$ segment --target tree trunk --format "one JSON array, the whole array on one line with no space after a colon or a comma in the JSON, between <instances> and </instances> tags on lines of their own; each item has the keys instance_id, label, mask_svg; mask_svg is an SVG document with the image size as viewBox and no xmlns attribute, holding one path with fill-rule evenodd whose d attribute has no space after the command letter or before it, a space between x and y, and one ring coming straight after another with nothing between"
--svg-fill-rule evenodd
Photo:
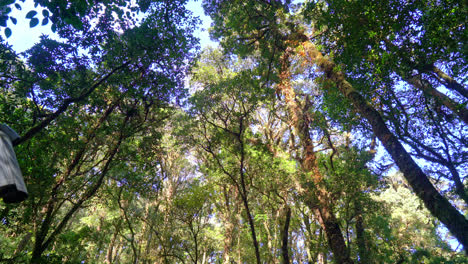
<instances>
[{"instance_id":1,"label":"tree trunk","mask_svg":"<svg viewBox=\"0 0 468 264\"><path fill-rule=\"evenodd\" d=\"M283 229L282 230L282 243L281 250L283 258L283 264L288 264L290 263L288 246L289 232L289 228L291 216L291 210L288 206L286 209L286 211L285 220Z\"/></svg>"},{"instance_id":2,"label":"tree trunk","mask_svg":"<svg viewBox=\"0 0 468 264\"><path fill-rule=\"evenodd\" d=\"M305 248L307 256L307 263L315 263L316 261L316 256L315 251L313 247L312 241L318 243L318 239L315 238L314 234L316 233L312 231L310 220L309 217L305 212L301 210L301 217L304 225L305 233L304 231L305 243Z\"/></svg>"},{"instance_id":3,"label":"tree trunk","mask_svg":"<svg viewBox=\"0 0 468 264\"><path fill-rule=\"evenodd\" d=\"M242 264L241 245L241 237L240 233L238 233L237 238L237 264ZM239 216L238 222L240 223L240 218Z\"/></svg>"},{"instance_id":4,"label":"tree trunk","mask_svg":"<svg viewBox=\"0 0 468 264\"><path fill-rule=\"evenodd\" d=\"M369 264L373 263L370 259L365 237L365 232L363 223L361 202L358 198L355 203L356 223L356 239L358 247L359 261L359 263L365 264Z\"/></svg>"},{"instance_id":5,"label":"tree trunk","mask_svg":"<svg viewBox=\"0 0 468 264\"><path fill-rule=\"evenodd\" d=\"M230 264L231 261L230 258L231 247L233 239L234 224L226 221L224 230L225 230L224 238L223 242L224 246L223 257L223 264Z\"/></svg>"},{"instance_id":6,"label":"tree trunk","mask_svg":"<svg viewBox=\"0 0 468 264\"><path fill-rule=\"evenodd\" d=\"M224 225L223 253L222 257L223 261L222 264L231 264L231 255L232 247L234 239L234 230L236 223L239 210L240 202L238 198L238 190L234 188L230 189L225 185L221 186L224 199L224 204L223 202L224 209L222 214Z\"/></svg>"},{"instance_id":7,"label":"tree trunk","mask_svg":"<svg viewBox=\"0 0 468 264\"><path fill-rule=\"evenodd\" d=\"M379 139L387 151L392 157L417 196L423 201L427 209L446 226L464 247L468 254L468 221L455 207L451 205L449 201L439 193L429 180L422 170L414 161L410 155L388 128L378 111L371 106L364 98L364 97L355 90L350 83L346 81L343 73L335 70L335 64L331 61L323 56L315 47L311 46L312 51L315 56L314 60L327 78L337 84L340 91L345 97L351 101L354 107L370 124L374 133Z\"/></svg>"},{"instance_id":8,"label":"tree trunk","mask_svg":"<svg viewBox=\"0 0 468 264\"><path fill-rule=\"evenodd\" d=\"M251 212L248 201L248 193L245 180L245 148L243 139L244 125L241 117L239 124L239 133L237 134L237 138L239 142L241 154L240 161L239 173L240 177L240 195L242 199L246 212L247 218L250 228L253 243L255 251L256 261L257 264L261 263L260 253L259 248L259 244L257 239L254 221Z\"/></svg>"},{"instance_id":9,"label":"tree trunk","mask_svg":"<svg viewBox=\"0 0 468 264\"><path fill-rule=\"evenodd\" d=\"M347 248L339 225L330 205L331 200L330 195L323 185L323 176L319 171L314 150L314 146L311 139L309 126L311 118L310 119L296 100L295 92L291 84L290 64L290 56L294 51L288 47L281 58L281 66L279 90L283 93L290 117L292 125L299 138L304 151L301 164L303 170L310 174L314 186L312 191L310 187L305 187L308 196L313 195L314 197L308 201L308 205L312 209L319 219L319 221L326 234L329 245L333 253L334 258L337 263L353 263L349 256Z\"/></svg>"},{"instance_id":10,"label":"tree trunk","mask_svg":"<svg viewBox=\"0 0 468 264\"><path fill-rule=\"evenodd\" d=\"M255 228L255 224L253 218L249 205L248 198L249 193L247 189L245 170L245 158L246 152L245 148L244 135L245 129L243 120L246 116L239 116L239 132L235 131L229 131L230 134L235 136L237 141L239 144L238 148L240 152L238 173L233 174L224 169L218 158L216 153L209 148L205 148L206 151L211 154L213 158L217 160L225 175L229 177L235 184L241 198L246 213L247 221L249 225L256 258L256 263L259 264L261 263L260 251ZM239 175L239 180L233 175Z\"/></svg>"},{"instance_id":11,"label":"tree trunk","mask_svg":"<svg viewBox=\"0 0 468 264\"><path fill-rule=\"evenodd\" d=\"M254 245L256 259L256 263L259 264L261 263L260 257L258 240L257 239L255 227L253 219L247 199L247 197L244 197L242 194L241 196L243 200L244 206L244 207L246 211L247 218L250 228L251 233L252 241Z\"/></svg>"},{"instance_id":12,"label":"tree trunk","mask_svg":"<svg viewBox=\"0 0 468 264\"><path fill-rule=\"evenodd\" d=\"M106 263L108 264L112 264L113 262L113 252L115 245L116 240L118 235L120 231L121 225L122 220L120 219L116 227L116 229L111 240L111 242L108 248L106 256Z\"/></svg>"}]
</instances>

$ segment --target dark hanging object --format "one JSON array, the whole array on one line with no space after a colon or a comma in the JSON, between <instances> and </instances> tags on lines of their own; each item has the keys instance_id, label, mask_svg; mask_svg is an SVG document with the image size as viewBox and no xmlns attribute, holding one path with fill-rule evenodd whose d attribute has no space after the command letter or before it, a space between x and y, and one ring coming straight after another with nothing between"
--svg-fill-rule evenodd
<instances>
[{"instance_id":1,"label":"dark hanging object","mask_svg":"<svg viewBox=\"0 0 468 264\"><path fill-rule=\"evenodd\" d=\"M3 198L4 203L17 203L26 199L28 195L26 187L16 157L13 147L12 142L20 136L12 129L6 125L0 123L0 198Z\"/></svg>"}]
</instances>

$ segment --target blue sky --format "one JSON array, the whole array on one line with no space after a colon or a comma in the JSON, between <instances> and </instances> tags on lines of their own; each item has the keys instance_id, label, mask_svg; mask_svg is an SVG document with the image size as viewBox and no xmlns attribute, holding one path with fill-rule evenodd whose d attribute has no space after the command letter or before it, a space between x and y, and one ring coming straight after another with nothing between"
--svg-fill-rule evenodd
<instances>
[{"instance_id":1,"label":"blue sky","mask_svg":"<svg viewBox=\"0 0 468 264\"><path fill-rule=\"evenodd\" d=\"M7 40L2 29L0 34L6 41L8 43L13 46L14 50L18 52L22 52L28 49L38 42L41 35L44 34L48 35L52 37L55 35L51 30L51 25L41 26L39 25L33 28L29 28L29 19L25 19L27 12L31 10L36 10L39 14L43 11L41 7L34 8L34 0L26 0L25 3L18 2L21 6L21 11L12 6L12 12L9 14L17 19L17 24L15 25L8 21L8 26L12 29L13 33ZM205 16L201 4L201 0L190 0L186 7L193 12L194 16L198 16L202 20L202 24L196 34L200 39L201 48L209 45L216 46L216 43L211 41L207 30L210 26L211 20L209 17Z\"/></svg>"}]
</instances>

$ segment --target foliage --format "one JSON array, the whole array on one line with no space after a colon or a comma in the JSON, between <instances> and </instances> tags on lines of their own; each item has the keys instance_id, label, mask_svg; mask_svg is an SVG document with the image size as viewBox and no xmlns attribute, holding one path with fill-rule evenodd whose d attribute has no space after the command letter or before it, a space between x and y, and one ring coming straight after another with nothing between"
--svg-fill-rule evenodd
<instances>
[{"instance_id":1,"label":"foliage","mask_svg":"<svg viewBox=\"0 0 468 264\"><path fill-rule=\"evenodd\" d=\"M197 54L198 41L193 35L198 19L185 9L186 1L36 1L35 10L27 10L26 16L31 26L51 24L61 39L45 37L21 55L2 40L0 44L0 120L19 132L21 138L13 143L29 192L29 199L18 205L0 203L0 263L331 263L465 263L467 259L460 246L418 193L413 182L407 180L407 170L398 171L393 163L398 157L388 155L383 148L393 137L414 163L435 190L459 213L466 214L466 47L466 6L456 1L308 1L298 5L288 1L203 1L205 12L214 20L210 32L222 47L205 49ZM22 1L0 1L0 25L7 37L15 33L9 28L17 19L10 16L11 8L22 8ZM389 133L383 138L368 116L369 111L378 116ZM358 96L365 103L367 113L356 106Z\"/></svg>"}]
</instances>

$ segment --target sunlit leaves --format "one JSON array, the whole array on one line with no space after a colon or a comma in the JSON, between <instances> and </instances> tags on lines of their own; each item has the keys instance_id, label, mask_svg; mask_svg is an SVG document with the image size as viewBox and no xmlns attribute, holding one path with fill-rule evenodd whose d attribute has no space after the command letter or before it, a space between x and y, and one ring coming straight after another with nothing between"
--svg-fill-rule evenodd
<instances>
[{"instance_id":1,"label":"sunlit leaves","mask_svg":"<svg viewBox=\"0 0 468 264\"><path fill-rule=\"evenodd\" d=\"M20 59L5 47L0 54L2 62L0 67L2 92L0 98L1 121L10 124L23 135L40 123L52 117L53 121L41 127L38 132L28 139L28 143L16 147L20 164L32 199L23 204L25 215L5 216L27 227L37 220L36 224L46 231L46 237L41 237L37 232L33 234L38 244L46 244L35 257L37 262L43 252L51 262L63 259L80 262L88 257L82 254L87 247L85 241L97 235L92 227L63 216L67 214L79 216L83 205L87 205L103 186L109 183L105 176L130 189L127 193L138 193L138 197L156 197L162 186L162 177L157 170L160 140L163 126L172 113L170 105L175 98L182 99L186 94L182 86L187 63L191 61L196 41L190 34L194 25L190 17L185 20L181 16L186 16L183 6L174 3L169 7L175 9L168 13L169 6L153 6L142 27L125 28L121 38L113 29L110 20L105 23L100 23L89 32L74 34L80 31L68 26L61 40L52 40L45 36ZM26 15L31 27L53 23L53 30L63 30L63 25L56 21L57 10L45 9L40 12L32 9ZM87 1L73 1L79 16L66 14L60 18L78 28L90 10ZM59 213L49 219L46 212L38 212L37 203ZM17 229L10 241L17 243L27 231ZM59 245L60 254L46 245L47 238ZM0 250L1 257L13 257L14 251ZM117 234L129 238L129 228ZM33 251L33 244L28 243L25 250ZM60 221L70 221L68 226L60 225ZM12 31L7 27L5 35L10 36ZM80 247L80 252L73 252L72 247ZM118 1L125 6L126 1ZM57 184L59 177L63 181ZM111 221L115 227L119 224ZM127 204L122 207L127 210Z\"/></svg>"},{"instance_id":2,"label":"sunlit leaves","mask_svg":"<svg viewBox=\"0 0 468 264\"><path fill-rule=\"evenodd\" d=\"M245 203L249 205L264 262L273 263L279 259L286 208L291 210L291 226L288 234L289 252L294 263L313 263L321 256L328 261L332 256L315 210L317 204L312 195L317 185L330 193L326 198L346 239L353 260L359 260L357 221L362 225L369 255L375 263L463 263L438 235L437 225L402 181L390 182L398 176L390 175L386 181L382 172L391 167L372 160L368 125L327 77L318 72L309 49L315 47L341 64L334 70L342 72L353 86L368 97L370 104L378 109L395 132L402 123L407 129L401 133L417 133L419 139L444 130L445 122L417 123L438 109L418 111L435 106L434 101L405 86L394 86L395 69L408 70L411 65L395 48L387 47L388 41L399 47L418 48L403 51L416 66L425 58L434 59L438 48L443 47L459 62L461 57L452 39L442 40L447 33L460 41L459 6L422 6L413 2L383 1L380 6L371 1L310 1L299 10L287 1L203 1L214 20L212 35L222 40L223 50L207 50L191 65L197 42L190 35L196 22L178 1L137 1L137 8L129 1L67 1L36 2L36 8L44 2L46 9L28 10L27 20L32 26L49 25L65 39L55 40L44 37L20 59L7 46L0 51L0 122L10 124L22 134L65 107L64 111L26 142L15 148L32 197L17 208L0 207L3 219L0 256L27 262L47 213L52 216L46 235L51 235L63 217L81 198L85 200L43 254L43 261L67 262L178 263L242 262L253 263L254 257ZM305 150L294 129L281 92L277 90L279 59L286 49L291 53L291 80L296 93L294 101L304 113L320 173L324 175L322 182L314 184L300 166ZM443 150L444 141L454 145L453 139L434 141L438 148L461 160L464 156L451 147ZM9 16L0 20L6 37L10 37L16 20ZM108 171L95 195L83 196L97 183L106 167ZM19 254L13 255L22 239L32 231L34 235ZM423 17L405 15L414 7L427 11ZM138 11L150 11L139 24L135 17ZM426 36L417 35L422 29L410 27L423 21ZM310 195L301 195L300 188L311 187ZM191 74L189 83L184 78L189 68ZM307 44L298 45L297 35ZM111 160L112 149L118 145L115 155ZM181 104L189 96L188 105Z\"/></svg>"}]
</instances>

